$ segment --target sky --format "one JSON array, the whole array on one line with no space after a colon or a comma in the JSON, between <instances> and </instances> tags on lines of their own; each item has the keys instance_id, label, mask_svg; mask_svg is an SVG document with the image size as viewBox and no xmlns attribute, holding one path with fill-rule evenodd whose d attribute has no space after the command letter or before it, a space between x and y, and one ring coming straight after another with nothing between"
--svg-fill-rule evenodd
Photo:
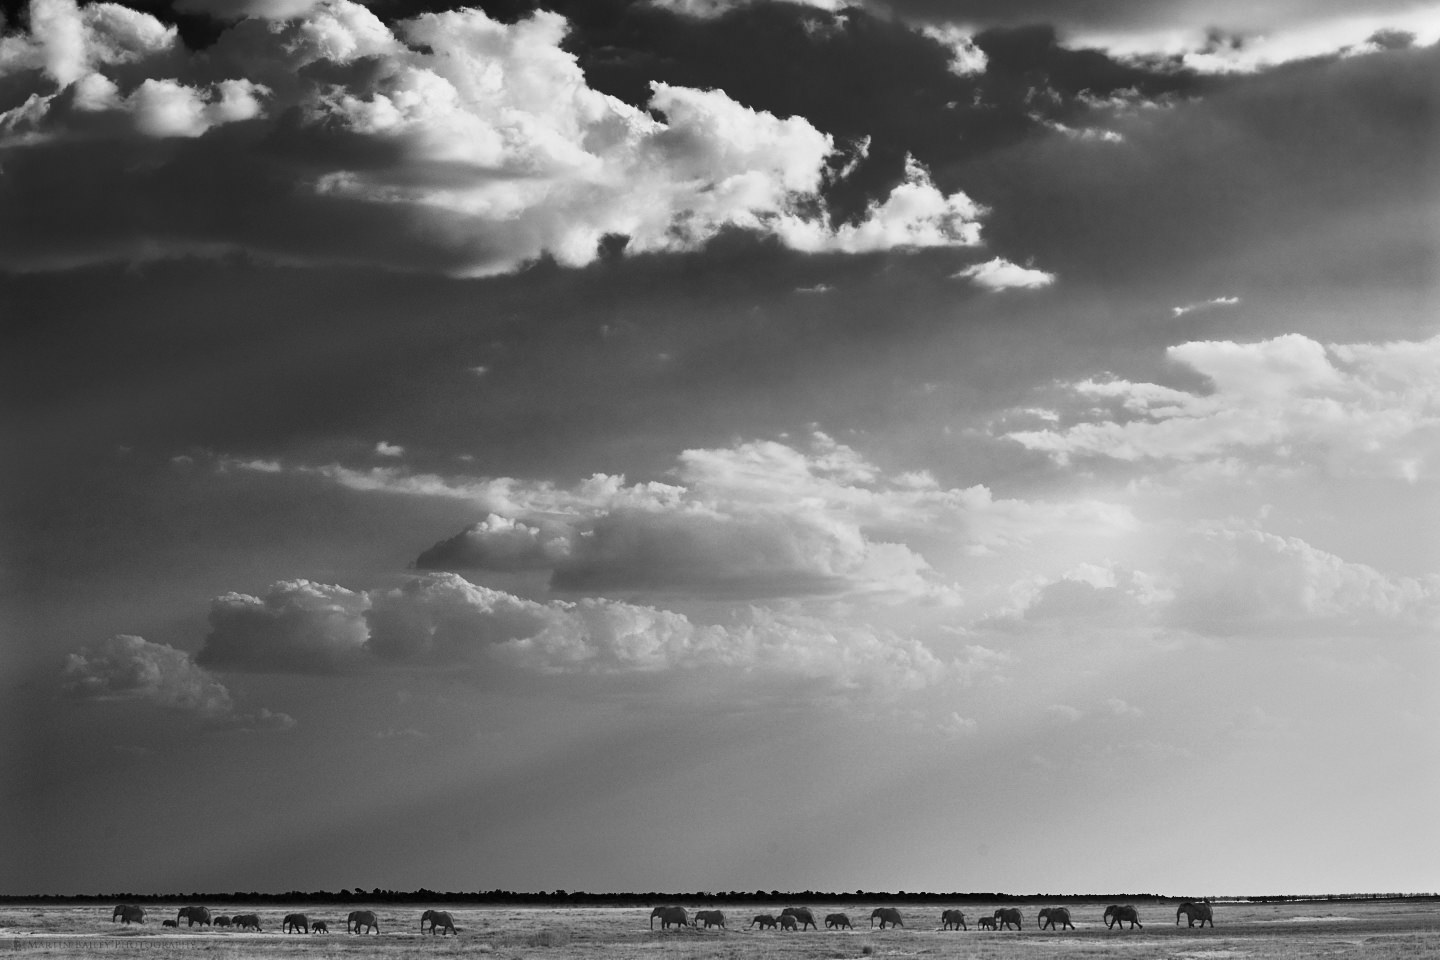
<instances>
[{"instance_id":1,"label":"sky","mask_svg":"<svg viewBox=\"0 0 1440 960\"><path fill-rule=\"evenodd\" d=\"M1440 890L1440 130L1440 3L1391 0L1124 3L973 0L505 0L453 8L434 0L184 0L120 3L35 0L5 5L0 47L0 312L5 461L0 487L0 894L397 889L1150 892L1177 896Z\"/></svg>"}]
</instances>

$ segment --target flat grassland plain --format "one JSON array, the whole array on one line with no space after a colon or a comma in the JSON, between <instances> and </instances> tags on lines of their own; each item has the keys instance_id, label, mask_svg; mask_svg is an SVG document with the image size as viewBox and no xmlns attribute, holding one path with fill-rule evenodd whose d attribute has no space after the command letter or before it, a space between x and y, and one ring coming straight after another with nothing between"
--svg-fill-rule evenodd
<instances>
[{"instance_id":1,"label":"flat grassland plain","mask_svg":"<svg viewBox=\"0 0 1440 960\"><path fill-rule=\"evenodd\" d=\"M977 931L974 920L992 914L995 905L961 903L970 931L941 931L941 905L899 905L905 926L883 930L869 928L870 904L811 907L822 928L799 933L745 928L755 914L779 913L778 906L723 906L728 929L651 929L648 907L447 907L460 933L442 938L419 934L421 904L251 906L206 902L214 914L259 913L264 928L261 933L196 928L161 928L161 920L175 916L177 905L148 907L145 925L127 927L111 920L112 906L11 906L0 908L0 951L65 959L131 953L157 960L349 960L407 960L414 957L478 957L493 960L841 960L867 957L891 960L962 958L980 960L1151 960L1256 960L1314 958L1366 958L1370 960L1440 960L1440 901L1317 901L1274 904L1217 902L1214 929L1175 926L1177 900L1134 899L1144 928L1107 930L1101 917L1107 902L1068 903L1076 930L1038 931L1036 916L1045 901L1018 903L1025 923L1022 931ZM328 923L330 935L281 934L283 916L294 911ZM346 915L352 909L372 909L380 919L380 936L346 934ZM824 915L844 911L856 927L851 931L824 930ZM689 910L713 908L713 904L683 902Z\"/></svg>"}]
</instances>

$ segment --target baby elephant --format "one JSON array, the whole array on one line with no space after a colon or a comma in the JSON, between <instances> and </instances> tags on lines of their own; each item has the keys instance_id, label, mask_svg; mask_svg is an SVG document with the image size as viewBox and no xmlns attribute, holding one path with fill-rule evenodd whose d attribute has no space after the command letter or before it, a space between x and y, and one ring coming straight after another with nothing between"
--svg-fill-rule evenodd
<instances>
[{"instance_id":1,"label":"baby elephant","mask_svg":"<svg viewBox=\"0 0 1440 960\"><path fill-rule=\"evenodd\" d=\"M775 916L771 915L757 915L752 920L747 929L758 925L761 929L776 928L779 922Z\"/></svg>"},{"instance_id":2,"label":"baby elephant","mask_svg":"<svg viewBox=\"0 0 1440 960\"><path fill-rule=\"evenodd\" d=\"M174 928L178 927L177 921L172 919L166 919L162 921L162 927L167 927Z\"/></svg>"},{"instance_id":3,"label":"baby elephant","mask_svg":"<svg viewBox=\"0 0 1440 960\"><path fill-rule=\"evenodd\" d=\"M779 917L779 922L781 930L785 930L794 931L798 929L798 919L794 916L789 914L785 914Z\"/></svg>"},{"instance_id":4,"label":"baby elephant","mask_svg":"<svg viewBox=\"0 0 1440 960\"><path fill-rule=\"evenodd\" d=\"M329 933L327 922L319 919L311 923L311 934L325 933Z\"/></svg>"},{"instance_id":5,"label":"baby elephant","mask_svg":"<svg viewBox=\"0 0 1440 960\"><path fill-rule=\"evenodd\" d=\"M843 913L834 913L826 916L825 921L827 929L852 929L852 925L847 915Z\"/></svg>"},{"instance_id":6,"label":"baby elephant","mask_svg":"<svg viewBox=\"0 0 1440 960\"><path fill-rule=\"evenodd\" d=\"M997 930L997 920L992 916L982 916L977 919L977 928L982 929Z\"/></svg>"}]
</instances>

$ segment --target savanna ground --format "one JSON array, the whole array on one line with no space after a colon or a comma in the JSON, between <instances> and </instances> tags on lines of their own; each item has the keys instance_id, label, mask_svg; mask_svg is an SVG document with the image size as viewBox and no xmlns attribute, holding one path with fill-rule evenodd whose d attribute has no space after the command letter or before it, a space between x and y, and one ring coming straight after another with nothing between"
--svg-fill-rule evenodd
<instances>
[{"instance_id":1,"label":"savanna ground","mask_svg":"<svg viewBox=\"0 0 1440 960\"><path fill-rule=\"evenodd\" d=\"M1299 960L1303 958L1364 958L1368 960L1440 960L1440 903L1351 901L1278 904L1217 903L1215 929L1175 927L1175 901L1135 900L1144 929L1108 931L1101 920L1105 902L1068 904L1077 930L1058 933L1035 929L1040 902L1019 904L1025 920L1022 932L978 932L972 921L993 911L994 905L958 904L972 925L969 932L939 930L941 906L900 906L906 927L881 931L867 927L871 905L811 906L819 922L830 912L847 912L855 930L784 933L744 929L755 913L779 913L775 906L725 907L727 930L650 930L648 909L589 907L521 908L499 907L449 907L460 933L457 937L433 938L419 935L420 906L375 905L383 935L365 937L345 934L345 916L354 906L245 906L208 902L214 914L259 913L264 929L259 934L197 928L162 929L160 920L175 916L176 907L150 906L143 927L111 923L111 906L0 907L0 951L63 959L109 954L132 955L162 960L402 960L422 956L482 958L486 960L847 960L872 957L878 960L1142 960ZM281 934L281 922L289 911L328 921L331 935ZM713 905L686 903L691 910Z\"/></svg>"}]
</instances>

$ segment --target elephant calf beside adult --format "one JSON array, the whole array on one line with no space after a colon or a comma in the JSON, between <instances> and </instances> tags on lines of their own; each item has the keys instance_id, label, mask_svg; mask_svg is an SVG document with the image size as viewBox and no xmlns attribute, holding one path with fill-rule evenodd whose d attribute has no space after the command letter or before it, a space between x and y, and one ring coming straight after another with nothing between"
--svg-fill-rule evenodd
<instances>
[{"instance_id":1,"label":"elephant calf beside adult","mask_svg":"<svg viewBox=\"0 0 1440 960\"><path fill-rule=\"evenodd\" d=\"M1187 927L1193 927L1198 922L1202 928L1208 922L1213 929L1213 911L1211 905L1206 902L1198 902L1184 901L1177 907L1176 924L1178 926L1181 913L1185 914L1187 918Z\"/></svg>"},{"instance_id":2,"label":"elephant calf beside adult","mask_svg":"<svg viewBox=\"0 0 1440 960\"><path fill-rule=\"evenodd\" d=\"M807 908L800 908L787 907L782 912L781 917L788 916L794 917L801 931L807 927L818 930L812 911Z\"/></svg>"},{"instance_id":3,"label":"elephant calf beside adult","mask_svg":"<svg viewBox=\"0 0 1440 960\"><path fill-rule=\"evenodd\" d=\"M262 929L259 914L253 914L237 915L232 918L232 923L236 928L241 930L252 929L259 933Z\"/></svg>"},{"instance_id":4,"label":"elephant calf beside adult","mask_svg":"<svg viewBox=\"0 0 1440 960\"><path fill-rule=\"evenodd\" d=\"M997 922L999 930L1005 930L1012 924L1016 930L1022 929L1022 916L1019 908L997 908L992 915Z\"/></svg>"},{"instance_id":5,"label":"elephant calf beside adult","mask_svg":"<svg viewBox=\"0 0 1440 960\"><path fill-rule=\"evenodd\" d=\"M749 929L758 925L763 930L768 928L772 929L778 927L779 922L775 916L766 914L767 915L758 915L754 917L746 929Z\"/></svg>"},{"instance_id":6,"label":"elephant calf beside adult","mask_svg":"<svg viewBox=\"0 0 1440 960\"><path fill-rule=\"evenodd\" d=\"M423 912L420 921L421 934L425 933L425 926L428 921L430 925L429 931L433 937L439 927L441 937L447 933L459 936L455 927L452 915L447 911L429 909Z\"/></svg>"}]
</instances>

